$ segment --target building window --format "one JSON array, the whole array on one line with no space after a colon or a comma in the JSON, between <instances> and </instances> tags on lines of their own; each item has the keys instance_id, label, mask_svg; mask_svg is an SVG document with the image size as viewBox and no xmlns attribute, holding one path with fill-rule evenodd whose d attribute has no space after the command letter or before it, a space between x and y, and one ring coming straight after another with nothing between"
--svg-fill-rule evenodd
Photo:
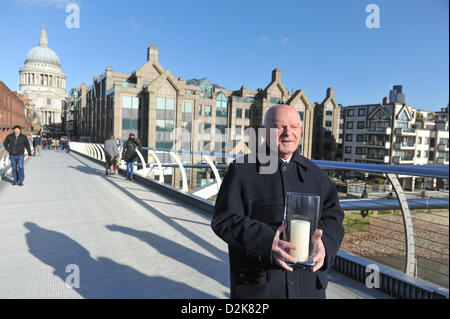
<instances>
[{"instance_id":1,"label":"building window","mask_svg":"<svg viewBox=\"0 0 450 319\"><path fill-rule=\"evenodd\" d=\"M227 117L227 99L224 94L220 92L217 97L216 104L216 116L219 117Z\"/></svg>"},{"instance_id":2,"label":"building window","mask_svg":"<svg viewBox=\"0 0 450 319\"><path fill-rule=\"evenodd\" d=\"M364 129L365 123L364 121L358 121L358 129Z\"/></svg>"},{"instance_id":3,"label":"building window","mask_svg":"<svg viewBox=\"0 0 450 319\"><path fill-rule=\"evenodd\" d=\"M420 158L421 156L421 152L419 149L417 152L417 158Z\"/></svg>"},{"instance_id":4,"label":"building window","mask_svg":"<svg viewBox=\"0 0 450 319\"><path fill-rule=\"evenodd\" d=\"M47 105L51 105L51 100L49 97L47 100Z\"/></svg>"},{"instance_id":5,"label":"building window","mask_svg":"<svg viewBox=\"0 0 450 319\"><path fill-rule=\"evenodd\" d=\"M254 103L255 99L254 97L245 97L244 100L245 102L250 103Z\"/></svg>"},{"instance_id":6,"label":"building window","mask_svg":"<svg viewBox=\"0 0 450 319\"><path fill-rule=\"evenodd\" d=\"M399 116L397 122L397 127L400 128L408 128L409 126L409 118L406 112L406 110L404 110Z\"/></svg>"},{"instance_id":7,"label":"building window","mask_svg":"<svg viewBox=\"0 0 450 319\"><path fill-rule=\"evenodd\" d=\"M326 127L331 127L332 125L332 121L326 121L325 124Z\"/></svg>"},{"instance_id":8,"label":"building window","mask_svg":"<svg viewBox=\"0 0 450 319\"><path fill-rule=\"evenodd\" d=\"M220 125L216 124L216 130L219 130L221 134L225 134L226 126L227 125Z\"/></svg>"},{"instance_id":9,"label":"building window","mask_svg":"<svg viewBox=\"0 0 450 319\"><path fill-rule=\"evenodd\" d=\"M200 97L212 98L212 85L207 81L203 81L200 85L201 91Z\"/></svg>"},{"instance_id":10,"label":"building window","mask_svg":"<svg viewBox=\"0 0 450 319\"><path fill-rule=\"evenodd\" d=\"M418 137L417 140L417 144L422 144L422 137Z\"/></svg>"},{"instance_id":11,"label":"building window","mask_svg":"<svg viewBox=\"0 0 450 319\"><path fill-rule=\"evenodd\" d=\"M155 146L156 144L156 148L161 149L172 149L173 147L173 142L171 141L156 141Z\"/></svg>"},{"instance_id":12,"label":"building window","mask_svg":"<svg viewBox=\"0 0 450 319\"><path fill-rule=\"evenodd\" d=\"M122 139L126 139L130 133L138 134L139 124L139 97L123 96L122 99Z\"/></svg>"},{"instance_id":13,"label":"building window","mask_svg":"<svg viewBox=\"0 0 450 319\"><path fill-rule=\"evenodd\" d=\"M173 111L175 108L175 100L172 98L162 98L158 97L157 100L157 106L156 108L160 110Z\"/></svg>"},{"instance_id":14,"label":"building window","mask_svg":"<svg viewBox=\"0 0 450 319\"><path fill-rule=\"evenodd\" d=\"M426 137L425 140L425 145L429 145L430 139L431 138Z\"/></svg>"},{"instance_id":15,"label":"building window","mask_svg":"<svg viewBox=\"0 0 450 319\"><path fill-rule=\"evenodd\" d=\"M347 154L351 154L352 152L352 147L345 147L345 153Z\"/></svg>"},{"instance_id":16,"label":"building window","mask_svg":"<svg viewBox=\"0 0 450 319\"><path fill-rule=\"evenodd\" d=\"M192 113L192 102L183 102L182 111L183 112L188 113Z\"/></svg>"},{"instance_id":17,"label":"building window","mask_svg":"<svg viewBox=\"0 0 450 319\"><path fill-rule=\"evenodd\" d=\"M211 124L209 123L205 123L204 125L204 129L207 134L209 134L211 131Z\"/></svg>"},{"instance_id":18,"label":"building window","mask_svg":"<svg viewBox=\"0 0 450 319\"><path fill-rule=\"evenodd\" d=\"M354 115L354 110L353 109L349 109L348 111L347 109L347 116L349 117L353 117Z\"/></svg>"},{"instance_id":19,"label":"building window","mask_svg":"<svg viewBox=\"0 0 450 319\"><path fill-rule=\"evenodd\" d=\"M210 117L211 115L211 106L207 105L205 107L205 116L206 116Z\"/></svg>"},{"instance_id":20,"label":"building window","mask_svg":"<svg viewBox=\"0 0 450 319\"><path fill-rule=\"evenodd\" d=\"M270 103L275 104L279 104L281 102L281 98L277 97L271 97L270 99Z\"/></svg>"},{"instance_id":21,"label":"building window","mask_svg":"<svg viewBox=\"0 0 450 319\"><path fill-rule=\"evenodd\" d=\"M353 129L353 122L347 122L347 129Z\"/></svg>"},{"instance_id":22,"label":"building window","mask_svg":"<svg viewBox=\"0 0 450 319\"><path fill-rule=\"evenodd\" d=\"M364 148L362 147L356 147L356 154L359 155L363 155L364 153Z\"/></svg>"},{"instance_id":23,"label":"building window","mask_svg":"<svg viewBox=\"0 0 450 319\"><path fill-rule=\"evenodd\" d=\"M245 117L246 119L250 119L250 109L246 109L245 112Z\"/></svg>"},{"instance_id":24,"label":"building window","mask_svg":"<svg viewBox=\"0 0 450 319\"><path fill-rule=\"evenodd\" d=\"M299 112L299 113L301 121L302 123L304 120L304 112L300 111Z\"/></svg>"},{"instance_id":25,"label":"building window","mask_svg":"<svg viewBox=\"0 0 450 319\"><path fill-rule=\"evenodd\" d=\"M201 117L202 113L202 106L200 103L198 110L198 113Z\"/></svg>"},{"instance_id":26,"label":"building window","mask_svg":"<svg viewBox=\"0 0 450 319\"><path fill-rule=\"evenodd\" d=\"M242 133L242 127L241 125L237 125L235 128L235 131L236 135L241 135Z\"/></svg>"},{"instance_id":27,"label":"building window","mask_svg":"<svg viewBox=\"0 0 450 319\"><path fill-rule=\"evenodd\" d=\"M346 134L346 141L347 141L351 142L352 140L353 135L351 134Z\"/></svg>"},{"instance_id":28,"label":"building window","mask_svg":"<svg viewBox=\"0 0 450 319\"><path fill-rule=\"evenodd\" d=\"M438 152L437 154L437 158L440 158L445 160L446 161L450 160L449 159L449 153L447 152Z\"/></svg>"},{"instance_id":29,"label":"building window","mask_svg":"<svg viewBox=\"0 0 450 319\"><path fill-rule=\"evenodd\" d=\"M174 121L172 120L156 120L156 131L159 132L172 132L174 128Z\"/></svg>"},{"instance_id":30,"label":"building window","mask_svg":"<svg viewBox=\"0 0 450 319\"><path fill-rule=\"evenodd\" d=\"M333 112L332 110L327 110L326 113L327 116L332 116Z\"/></svg>"},{"instance_id":31,"label":"building window","mask_svg":"<svg viewBox=\"0 0 450 319\"><path fill-rule=\"evenodd\" d=\"M358 134L357 137L357 142L364 142L364 135L360 134Z\"/></svg>"},{"instance_id":32,"label":"building window","mask_svg":"<svg viewBox=\"0 0 450 319\"><path fill-rule=\"evenodd\" d=\"M366 114L366 110L364 108L360 108L359 110L358 108L358 116L365 116Z\"/></svg>"},{"instance_id":33,"label":"building window","mask_svg":"<svg viewBox=\"0 0 450 319\"><path fill-rule=\"evenodd\" d=\"M236 118L242 118L242 109L241 108L237 108L236 111Z\"/></svg>"}]
</instances>

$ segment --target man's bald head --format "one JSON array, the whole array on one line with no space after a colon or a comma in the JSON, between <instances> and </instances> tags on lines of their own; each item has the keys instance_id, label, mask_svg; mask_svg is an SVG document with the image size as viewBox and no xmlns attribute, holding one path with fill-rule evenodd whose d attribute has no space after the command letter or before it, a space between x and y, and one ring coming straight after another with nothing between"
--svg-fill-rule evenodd
<instances>
[{"instance_id":1,"label":"man's bald head","mask_svg":"<svg viewBox=\"0 0 450 319\"><path fill-rule=\"evenodd\" d=\"M277 114L281 112L285 113L286 112L291 113L294 117L298 118L298 122L300 125L300 118L299 114L295 108L290 105L284 104L280 104L271 107L268 109L265 115L264 121L264 125L262 125L266 128L274 127L273 124Z\"/></svg>"},{"instance_id":2,"label":"man's bald head","mask_svg":"<svg viewBox=\"0 0 450 319\"><path fill-rule=\"evenodd\" d=\"M284 104L279 105L276 105L267 110L264 121L264 127L267 129L276 128L277 132L277 145L279 156L286 160L291 157L293 153L297 151L303 129L298 111L292 106ZM266 135L266 140L270 142L270 130L267 130Z\"/></svg>"}]
</instances>

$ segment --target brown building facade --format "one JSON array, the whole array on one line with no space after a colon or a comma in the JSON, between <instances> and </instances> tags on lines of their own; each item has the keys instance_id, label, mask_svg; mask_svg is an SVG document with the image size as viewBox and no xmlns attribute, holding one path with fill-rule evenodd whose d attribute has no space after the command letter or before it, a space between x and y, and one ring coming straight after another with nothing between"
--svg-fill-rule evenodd
<instances>
[{"instance_id":1,"label":"brown building facade","mask_svg":"<svg viewBox=\"0 0 450 319\"><path fill-rule=\"evenodd\" d=\"M31 115L26 108L25 104L21 101L17 95L13 92L0 80L0 141L1 145L8 134L12 133L12 128L16 125L20 125L24 134L28 136L31 134L31 122L29 116Z\"/></svg>"}]
</instances>

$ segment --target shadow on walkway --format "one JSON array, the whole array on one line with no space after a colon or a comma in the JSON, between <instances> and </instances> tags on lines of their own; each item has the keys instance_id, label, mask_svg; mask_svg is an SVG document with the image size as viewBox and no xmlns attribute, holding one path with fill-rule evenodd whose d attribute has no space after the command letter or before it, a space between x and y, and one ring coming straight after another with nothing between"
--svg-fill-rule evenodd
<instances>
[{"instance_id":1,"label":"shadow on walkway","mask_svg":"<svg viewBox=\"0 0 450 319\"><path fill-rule=\"evenodd\" d=\"M26 235L26 240L31 254L54 269L54 275L58 277L65 282L71 271L66 272L66 266L76 264L80 271L80 288L72 288L84 298L166 298L210 298L215 297L182 283L158 276L148 276L126 265L119 264L108 258L100 257L96 259L92 258L88 250L72 239L62 233L42 228L34 223L28 222L23 224L29 231Z\"/></svg>"},{"instance_id":2,"label":"shadow on walkway","mask_svg":"<svg viewBox=\"0 0 450 319\"><path fill-rule=\"evenodd\" d=\"M192 268L225 286L228 286L228 270L224 274L222 270L226 268L226 264L222 261L217 260L204 255L194 250L170 240L148 231L141 231L126 227L117 225L107 225L106 228L112 231L120 232L134 237L146 243L157 250L158 252Z\"/></svg>"},{"instance_id":3,"label":"shadow on walkway","mask_svg":"<svg viewBox=\"0 0 450 319\"><path fill-rule=\"evenodd\" d=\"M146 202L147 200L138 197L125 188L117 184L119 177L112 178L105 175L99 174L99 170L93 168L73 155L69 154L76 160L83 164L85 167L80 166L72 167L88 174L97 174L101 176L112 185L139 204L145 209L152 213L164 222L179 232L197 243L221 260L228 263L228 254L198 235L179 224L170 217L167 216ZM151 189L153 192L161 196L167 196L159 191ZM192 214L199 214L205 217L205 214L201 214L192 209ZM179 203L178 201L174 200L174 202ZM165 203L169 205L172 203Z\"/></svg>"}]
</instances>

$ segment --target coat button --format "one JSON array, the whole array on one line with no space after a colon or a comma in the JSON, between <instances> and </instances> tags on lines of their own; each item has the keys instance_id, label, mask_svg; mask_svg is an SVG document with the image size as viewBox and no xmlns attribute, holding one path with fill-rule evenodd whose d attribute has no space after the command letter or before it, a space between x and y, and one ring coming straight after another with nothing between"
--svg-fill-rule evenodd
<instances>
[{"instance_id":1,"label":"coat button","mask_svg":"<svg viewBox=\"0 0 450 319\"><path fill-rule=\"evenodd\" d=\"M288 281L288 285L291 286L295 285L294 284L293 280L289 279Z\"/></svg>"}]
</instances>

